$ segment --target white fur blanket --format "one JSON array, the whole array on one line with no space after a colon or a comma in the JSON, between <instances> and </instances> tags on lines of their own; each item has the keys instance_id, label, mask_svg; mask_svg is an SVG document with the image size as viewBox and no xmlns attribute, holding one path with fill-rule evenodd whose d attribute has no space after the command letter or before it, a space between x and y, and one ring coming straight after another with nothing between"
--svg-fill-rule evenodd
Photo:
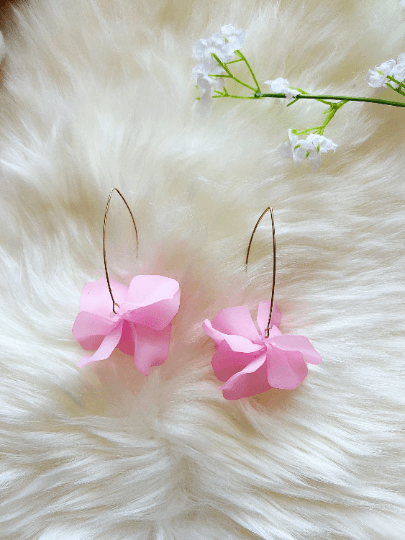
<instances>
[{"instance_id":1,"label":"white fur blanket","mask_svg":"<svg viewBox=\"0 0 405 540\"><path fill-rule=\"evenodd\" d=\"M284 76L293 85L314 93L374 96L365 79L368 69L405 51L405 10L397 0L249 0L31 0L20 5L3 29L8 52L3 67L0 98L1 249L0 402L0 538L10 540L303 540L402 540L405 536L404 454L405 316L405 191L404 168L405 110L377 105L351 103L342 108L324 134L339 145L336 152L323 155L321 168L314 172L306 161L297 168L278 153L290 127L304 129L322 120L322 104L300 101L288 109L276 100L215 100L210 116L199 114L195 82L191 78L193 46L228 23L246 30L244 50L260 82ZM140 254L135 258L130 217L118 197L112 201L107 230L107 254L112 278L127 284L135 274L159 274L178 279L183 294L174 324L168 361L145 377L135 369L132 358L116 350L108 360L78 368L83 351L71 334L84 283L103 277L102 230L106 200L113 185L121 190L133 210L139 231ZM243 266L248 239L259 214L269 205L274 206L277 240L276 301L283 315L282 332L307 336L324 359L320 366L309 366L308 378L295 390L275 390L237 401L225 401L211 367L214 344L202 330L201 324L226 307L246 305L254 316L258 303L271 295L271 221L267 215L256 234L247 275ZM395 99L389 89L378 96Z\"/></svg>"}]
</instances>

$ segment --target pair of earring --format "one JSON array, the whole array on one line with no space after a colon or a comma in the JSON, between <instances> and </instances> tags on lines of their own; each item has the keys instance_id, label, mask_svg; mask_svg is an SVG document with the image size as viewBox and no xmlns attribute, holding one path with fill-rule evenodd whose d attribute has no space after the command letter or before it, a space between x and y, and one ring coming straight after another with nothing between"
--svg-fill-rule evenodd
<instances>
[{"instance_id":1,"label":"pair of earring","mask_svg":"<svg viewBox=\"0 0 405 540\"><path fill-rule=\"evenodd\" d=\"M79 361L80 366L107 359L116 347L127 355L133 355L135 365L142 374L147 375L151 367L162 365L168 357L171 334L171 323L180 306L180 285L175 279L157 275L138 275L132 279L129 288L110 279L108 274L105 243L107 216L112 195L116 190L129 210L135 230L137 254L138 250L138 234L134 217L124 197L117 188L112 188L106 206L103 229L103 252L105 276L97 281L87 283L82 292L79 305L80 311L73 326L73 335L85 350L96 350L93 356L85 356ZM276 250L274 216L271 208L266 208L255 225L249 242L245 264L247 269L250 250L255 232L266 212L270 211L273 235L273 280L271 301L260 302L257 317L258 331L246 306L240 306L223 309L212 321L206 320L202 324L204 332L214 340L217 347L212 359L212 364L216 377L224 383L220 388L225 399L234 400L264 392L271 388L294 389L307 377L308 369L305 361L318 365L322 359L305 336L283 335L279 329L282 314L274 303L276 264Z\"/></svg>"}]
</instances>

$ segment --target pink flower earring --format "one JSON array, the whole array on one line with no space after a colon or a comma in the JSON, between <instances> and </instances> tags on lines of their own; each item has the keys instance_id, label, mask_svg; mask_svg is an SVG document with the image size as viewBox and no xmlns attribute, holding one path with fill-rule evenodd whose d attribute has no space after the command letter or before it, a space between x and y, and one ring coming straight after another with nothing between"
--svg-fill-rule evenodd
<instances>
[{"instance_id":1,"label":"pink flower earring","mask_svg":"<svg viewBox=\"0 0 405 540\"><path fill-rule=\"evenodd\" d=\"M254 235L259 224L266 212L270 211L273 233L273 280L271 301L260 302L258 307L257 322L259 333L247 308L243 306L227 308L219 312L212 322L205 320L202 325L205 333L213 339L216 345L216 350L212 359L212 364L216 377L224 384L220 387L226 400L234 400L259 394L272 388L291 389L298 387L309 372L305 361L314 364L320 364L322 359L305 336L283 335L279 329L281 318L281 312L274 303L274 298L276 267L276 248L274 218L272 208L268 207L261 215L254 228L249 242L245 264L247 269L250 250Z\"/></svg>"},{"instance_id":2,"label":"pink flower earring","mask_svg":"<svg viewBox=\"0 0 405 540\"><path fill-rule=\"evenodd\" d=\"M133 215L124 197L117 188L112 188L106 206L103 229L103 250L105 277L85 285L80 298L79 307L80 311L74 323L72 332L75 338L85 350L97 350L92 356L84 356L78 364L82 367L89 363L108 359L115 348L129 355L133 355L135 365L142 374L147 375L151 367L161 365L167 360L171 336L171 322L178 311L180 302L180 286L176 280L158 275L139 275L134 277L128 287L109 279L105 245L107 216L112 195L115 190L121 197L130 213L135 229L137 253L138 255L138 233Z\"/></svg>"}]
</instances>

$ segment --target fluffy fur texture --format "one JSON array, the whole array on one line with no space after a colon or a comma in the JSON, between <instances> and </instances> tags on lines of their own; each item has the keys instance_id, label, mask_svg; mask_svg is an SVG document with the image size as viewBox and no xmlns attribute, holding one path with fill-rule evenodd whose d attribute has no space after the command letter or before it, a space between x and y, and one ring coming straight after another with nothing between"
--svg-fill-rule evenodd
<instances>
[{"instance_id":1,"label":"fluffy fur texture","mask_svg":"<svg viewBox=\"0 0 405 540\"><path fill-rule=\"evenodd\" d=\"M0 517L0 537L9 540L153 540L403 540L405 533L404 459L405 195L404 181L405 111L376 105L349 104L340 111L325 135L340 145L335 155L325 155L320 169L314 173L306 162L297 169L278 154L278 146L287 139L287 128L308 128L322 118L322 104L301 102L287 109L274 100L247 101L216 100L209 117L200 115L194 98L199 94L190 78L193 45L229 23L247 30L245 51L260 81L282 77L309 91L373 96L364 79L368 69L404 51L405 15L397 0L250 0L32 0L19 6L3 29L8 52L4 66L0 99L1 241ZM84 283L102 276L102 219L110 187L120 187L134 212L140 234L140 256L135 259L130 218L118 197L112 201L107 233L110 276L127 284L136 273L165 275L179 280L183 294L167 363L145 377L135 370L132 359L116 351L110 360L78 369L83 352L70 333ZM256 219L267 205L274 206L278 247L276 301L283 314L282 332L306 335L324 358L296 391L275 390L236 402L224 401L210 364L214 344L202 332L201 323L226 307L246 304L254 315L259 301L269 299L271 288L271 221L266 217L256 235L247 275L243 265L247 242Z\"/></svg>"}]
</instances>

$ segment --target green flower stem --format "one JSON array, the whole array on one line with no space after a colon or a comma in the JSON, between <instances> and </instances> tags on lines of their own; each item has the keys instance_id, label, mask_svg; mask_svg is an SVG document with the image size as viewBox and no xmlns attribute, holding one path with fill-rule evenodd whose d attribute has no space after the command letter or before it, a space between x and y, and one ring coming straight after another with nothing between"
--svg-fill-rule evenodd
<instances>
[{"instance_id":1,"label":"green flower stem","mask_svg":"<svg viewBox=\"0 0 405 540\"><path fill-rule=\"evenodd\" d=\"M326 95L299 94L295 99L296 100L300 99L325 100L332 100L348 102L350 101L357 102L365 102L388 105L400 107L405 107L405 103L373 98L357 97L342 96ZM254 98L259 99L266 97L280 98L284 98L287 96L283 93L255 93Z\"/></svg>"},{"instance_id":2,"label":"green flower stem","mask_svg":"<svg viewBox=\"0 0 405 540\"><path fill-rule=\"evenodd\" d=\"M402 91L400 87L396 88L391 85L392 84L386 83L387 86L394 91L400 95L405 96L405 93Z\"/></svg>"},{"instance_id":3,"label":"green flower stem","mask_svg":"<svg viewBox=\"0 0 405 540\"><path fill-rule=\"evenodd\" d=\"M402 89L402 83L393 77L389 75L387 75L387 78L392 82L397 84L398 85L397 88L393 87L391 84L387 83L386 84L387 86L399 94L403 96L405 96L405 94Z\"/></svg>"},{"instance_id":4,"label":"green flower stem","mask_svg":"<svg viewBox=\"0 0 405 540\"><path fill-rule=\"evenodd\" d=\"M291 88L298 91L301 94L309 95L309 92L304 91L304 90L297 87L289 87ZM325 104L329 106L330 104L330 102L325 101L322 99L317 99L317 101ZM287 107L290 106L295 103L298 99L296 97L296 99L288 104Z\"/></svg>"},{"instance_id":5,"label":"green flower stem","mask_svg":"<svg viewBox=\"0 0 405 540\"><path fill-rule=\"evenodd\" d=\"M329 109L325 111L326 115L327 115L325 120L321 129L317 130L320 135L323 135L325 128L335 115L337 111L347 103L347 100L343 100L338 103L333 103L331 104Z\"/></svg>"},{"instance_id":6,"label":"green flower stem","mask_svg":"<svg viewBox=\"0 0 405 540\"><path fill-rule=\"evenodd\" d=\"M247 99L252 100L256 99L255 96L245 96L233 95L226 93L224 94L220 93L220 95L214 95L211 97L216 98L220 98L227 97L237 99ZM224 91L226 92L226 90L224 87ZM198 99L200 98L195 98Z\"/></svg>"},{"instance_id":7,"label":"green flower stem","mask_svg":"<svg viewBox=\"0 0 405 540\"><path fill-rule=\"evenodd\" d=\"M255 84L256 84L256 92L260 93L261 92L260 87L252 69L249 63L246 58L240 51L241 50L236 50L235 53L240 59L244 61L249 71L250 72Z\"/></svg>"},{"instance_id":8,"label":"green flower stem","mask_svg":"<svg viewBox=\"0 0 405 540\"><path fill-rule=\"evenodd\" d=\"M308 128L304 130L299 131L297 130L293 130L293 133L296 135L305 135L309 134L313 132L314 133L323 134L324 128L324 126L318 126L316 127Z\"/></svg>"},{"instance_id":9,"label":"green flower stem","mask_svg":"<svg viewBox=\"0 0 405 540\"><path fill-rule=\"evenodd\" d=\"M239 60L234 60L226 63L226 65L228 65L236 63L243 61L242 58L237 59Z\"/></svg>"},{"instance_id":10,"label":"green flower stem","mask_svg":"<svg viewBox=\"0 0 405 540\"><path fill-rule=\"evenodd\" d=\"M218 57L218 56L213 53L211 53L213 57L214 57L218 64L220 66L224 69L228 76L228 78L232 78L237 83L242 85L256 93L257 91L258 90L240 80L235 77L231 72L227 66L227 65L222 62ZM215 77L219 77L221 76L215 75Z\"/></svg>"}]
</instances>

